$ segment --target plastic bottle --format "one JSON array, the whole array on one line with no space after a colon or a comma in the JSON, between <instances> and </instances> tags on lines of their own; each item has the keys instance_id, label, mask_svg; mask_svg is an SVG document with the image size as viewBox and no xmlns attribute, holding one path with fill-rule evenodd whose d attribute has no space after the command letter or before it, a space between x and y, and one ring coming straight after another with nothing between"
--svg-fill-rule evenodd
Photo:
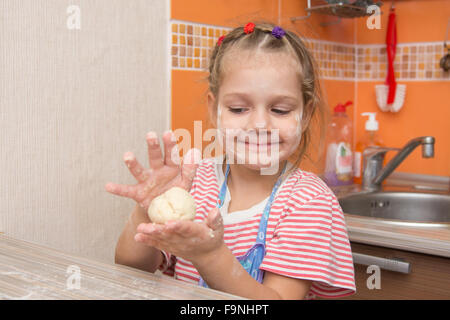
<instances>
[{"instance_id":1,"label":"plastic bottle","mask_svg":"<svg viewBox=\"0 0 450 320\"><path fill-rule=\"evenodd\" d=\"M362 177L363 161L362 154L365 149L370 146L384 146L383 142L382 142L377 133L379 128L378 120L377 122L376 117L376 112L367 112L360 114L363 116L367 116L369 117L365 124L365 132L363 137L357 143L355 147L354 158L354 162L353 166L354 170L353 174L354 176L354 182L358 184L362 184Z\"/></svg>"},{"instance_id":2,"label":"plastic bottle","mask_svg":"<svg viewBox=\"0 0 450 320\"><path fill-rule=\"evenodd\" d=\"M328 128L327 137L327 150L324 177L324 181L330 186L348 185L353 183L353 166L352 143L352 122L346 113L346 107L353 103L350 101L344 104L338 104L334 109L332 120Z\"/></svg>"}]
</instances>

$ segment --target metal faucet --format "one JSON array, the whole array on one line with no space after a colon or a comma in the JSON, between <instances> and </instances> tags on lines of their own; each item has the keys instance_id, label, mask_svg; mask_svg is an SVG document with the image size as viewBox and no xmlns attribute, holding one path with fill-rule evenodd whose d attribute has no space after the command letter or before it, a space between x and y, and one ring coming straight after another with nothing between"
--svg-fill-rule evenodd
<instances>
[{"instance_id":1,"label":"metal faucet","mask_svg":"<svg viewBox=\"0 0 450 320\"><path fill-rule=\"evenodd\" d=\"M422 145L422 158L430 158L434 157L434 148L435 138L431 136L425 136L423 137L418 137L411 140L401 149L397 148L371 147L366 148L363 153L363 169L362 186L364 190L376 191L381 189L381 184L400 164L417 146ZM386 152L390 151L395 150L399 151L393 159L383 168L383 162Z\"/></svg>"}]
</instances>

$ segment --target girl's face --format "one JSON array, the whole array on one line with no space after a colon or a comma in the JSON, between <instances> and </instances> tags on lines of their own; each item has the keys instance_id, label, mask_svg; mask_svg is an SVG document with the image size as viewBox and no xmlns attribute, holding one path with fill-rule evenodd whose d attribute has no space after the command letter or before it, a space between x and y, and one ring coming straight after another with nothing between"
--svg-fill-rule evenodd
<instances>
[{"instance_id":1,"label":"girl's face","mask_svg":"<svg viewBox=\"0 0 450 320\"><path fill-rule=\"evenodd\" d=\"M224 145L228 157L236 163L241 163L250 168L257 169L272 167L287 159L296 149L300 143L302 130L301 125L303 107L300 85L298 78L299 64L293 57L283 53L260 53L245 51L241 51L237 54L227 54L224 58L224 67L225 73L219 90L216 127L219 131L219 139ZM211 106L214 101L209 101Z\"/></svg>"}]
</instances>

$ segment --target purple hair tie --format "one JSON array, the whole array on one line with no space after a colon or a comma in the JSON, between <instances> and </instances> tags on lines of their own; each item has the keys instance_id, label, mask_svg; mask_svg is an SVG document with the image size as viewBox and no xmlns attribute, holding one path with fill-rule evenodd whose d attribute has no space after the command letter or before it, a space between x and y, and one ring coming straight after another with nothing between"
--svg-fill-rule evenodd
<instances>
[{"instance_id":1,"label":"purple hair tie","mask_svg":"<svg viewBox=\"0 0 450 320\"><path fill-rule=\"evenodd\" d=\"M272 31L272 35L279 39L283 37L285 34L286 33L281 27L277 26L275 27L274 27Z\"/></svg>"}]
</instances>

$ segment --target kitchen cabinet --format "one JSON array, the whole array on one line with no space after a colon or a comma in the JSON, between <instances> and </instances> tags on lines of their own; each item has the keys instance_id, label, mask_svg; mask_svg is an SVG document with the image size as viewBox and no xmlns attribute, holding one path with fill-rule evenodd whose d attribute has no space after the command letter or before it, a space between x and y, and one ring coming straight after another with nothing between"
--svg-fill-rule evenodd
<instances>
[{"instance_id":1,"label":"kitchen cabinet","mask_svg":"<svg viewBox=\"0 0 450 320\"><path fill-rule=\"evenodd\" d=\"M391 266L395 266L396 261L401 262L403 266L409 264L410 269L408 274L407 268L400 268L398 272L390 271L380 267L380 289L369 289L367 283L369 278L369 283L375 283L369 277L374 275L373 271L367 273L368 266L355 263L355 277L357 292L353 295L341 299L352 300L367 300L384 299L389 300L400 299L417 299L421 300L430 299L450 299L450 258L400 250L370 245L359 243L351 242L352 252L367 257L383 258L381 260L390 262Z\"/></svg>"}]
</instances>

